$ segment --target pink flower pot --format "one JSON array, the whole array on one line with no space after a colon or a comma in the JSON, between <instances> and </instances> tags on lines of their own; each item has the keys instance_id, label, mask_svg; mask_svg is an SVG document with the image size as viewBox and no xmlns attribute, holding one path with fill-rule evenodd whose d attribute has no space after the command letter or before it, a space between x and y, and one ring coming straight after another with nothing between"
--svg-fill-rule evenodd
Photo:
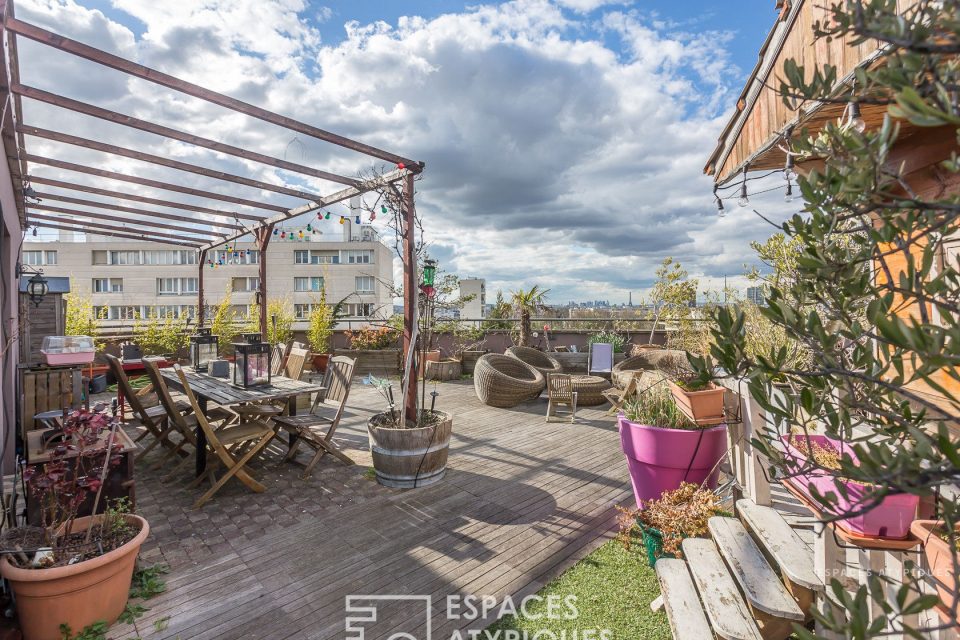
<instances>
[{"instance_id":1,"label":"pink flower pot","mask_svg":"<svg viewBox=\"0 0 960 640\"><path fill-rule=\"evenodd\" d=\"M893 494L885 497L881 503L865 513L837 521L840 527L856 535L904 540L909 534L911 524L917 516L919 497L911 494ZM869 498L872 489L862 483L845 480L825 471L814 470L784 479L806 496L830 517L849 511L859 510ZM807 456L790 444L790 436L783 436L781 440L786 450L787 472L801 469L807 460ZM849 446L824 435L809 435L810 444L841 451L858 463L856 455ZM812 488L816 488L820 495L834 493L837 497L837 504L828 510L813 497ZM837 488L837 482L846 486L847 496L841 495Z\"/></svg>"},{"instance_id":2,"label":"pink flower pot","mask_svg":"<svg viewBox=\"0 0 960 640\"><path fill-rule=\"evenodd\" d=\"M727 452L727 428L725 424L703 429L691 430L669 429L635 423L628 420L621 413L618 423L622 448L627 460L637 507L643 508L643 503L660 498L663 492L677 489L683 481L699 484L704 483L711 489L716 487L719 473L719 462Z\"/></svg>"}]
</instances>

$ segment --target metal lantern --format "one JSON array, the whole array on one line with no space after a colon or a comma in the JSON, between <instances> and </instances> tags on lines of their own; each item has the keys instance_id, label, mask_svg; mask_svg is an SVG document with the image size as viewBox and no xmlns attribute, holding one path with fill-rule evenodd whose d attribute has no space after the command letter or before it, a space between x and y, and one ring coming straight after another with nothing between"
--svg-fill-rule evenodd
<instances>
[{"instance_id":1,"label":"metal lantern","mask_svg":"<svg viewBox=\"0 0 960 640\"><path fill-rule=\"evenodd\" d=\"M246 388L261 385L269 385L271 381L271 347L269 343L262 342L259 334L244 334L244 342L233 343L235 354L235 365L233 371L233 385Z\"/></svg>"},{"instance_id":2,"label":"metal lantern","mask_svg":"<svg viewBox=\"0 0 960 640\"><path fill-rule=\"evenodd\" d=\"M48 282L42 274L36 273L28 280L27 287L27 292L31 301L33 302L36 307L39 307L44 297L48 291Z\"/></svg>"},{"instance_id":3,"label":"metal lantern","mask_svg":"<svg viewBox=\"0 0 960 640\"><path fill-rule=\"evenodd\" d=\"M218 336L211 334L211 330L207 328L198 327L196 334L190 337L190 356L191 364L195 371L200 372L207 372L209 367L210 362L218 359Z\"/></svg>"},{"instance_id":4,"label":"metal lantern","mask_svg":"<svg viewBox=\"0 0 960 640\"><path fill-rule=\"evenodd\" d=\"M423 278L422 285L426 287L433 287L436 273L436 261L431 259L427 259L424 261L423 274Z\"/></svg>"}]
</instances>

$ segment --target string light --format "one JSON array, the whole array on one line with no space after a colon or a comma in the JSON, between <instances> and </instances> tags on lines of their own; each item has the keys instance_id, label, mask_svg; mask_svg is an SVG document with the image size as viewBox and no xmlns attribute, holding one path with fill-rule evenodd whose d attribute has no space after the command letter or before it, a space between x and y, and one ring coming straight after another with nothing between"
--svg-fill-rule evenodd
<instances>
[{"instance_id":1,"label":"string light","mask_svg":"<svg viewBox=\"0 0 960 640\"><path fill-rule=\"evenodd\" d=\"M279 234L279 230L275 228L273 231L273 235L275 235L275 236Z\"/></svg>"},{"instance_id":2,"label":"string light","mask_svg":"<svg viewBox=\"0 0 960 640\"><path fill-rule=\"evenodd\" d=\"M331 216L331 214L328 210L325 215L324 217L326 220L330 220Z\"/></svg>"},{"instance_id":3,"label":"string light","mask_svg":"<svg viewBox=\"0 0 960 640\"><path fill-rule=\"evenodd\" d=\"M340 216L339 221L339 222L342 226L344 224L346 219L344 216Z\"/></svg>"},{"instance_id":4,"label":"string light","mask_svg":"<svg viewBox=\"0 0 960 640\"><path fill-rule=\"evenodd\" d=\"M792 184L788 179L787 183L784 201L788 203L793 202L793 197Z\"/></svg>"},{"instance_id":5,"label":"string light","mask_svg":"<svg viewBox=\"0 0 960 640\"><path fill-rule=\"evenodd\" d=\"M355 224L361 224L361 219L359 214L357 214L355 218Z\"/></svg>"},{"instance_id":6,"label":"string light","mask_svg":"<svg viewBox=\"0 0 960 640\"><path fill-rule=\"evenodd\" d=\"M286 231L282 231L280 235L281 239L285 238L286 236Z\"/></svg>"},{"instance_id":7,"label":"string light","mask_svg":"<svg viewBox=\"0 0 960 640\"><path fill-rule=\"evenodd\" d=\"M386 214L388 211L386 206L385 205L381 205L381 213Z\"/></svg>"},{"instance_id":8,"label":"string light","mask_svg":"<svg viewBox=\"0 0 960 640\"><path fill-rule=\"evenodd\" d=\"M846 125L849 128L859 133L863 133L866 128L866 124L861 115L861 110L859 102L853 99L848 105L848 119Z\"/></svg>"},{"instance_id":9,"label":"string light","mask_svg":"<svg viewBox=\"0 0 960 640\"><path fill-rule=\"evenodd\" d=\"M376 217L376 212L372 211L371 211L369 219L369 222L371 222L375 221Z\"/></svg>"},{"instance_id":10,"label":"string light","mask_svg":"<svg viewBox=\"0 0 960 640\"><path fill-rule=\"evenodd\" d=\"M723 203L719 196L717 194L717 185L714 185L714 189L713 191L717 208L717 215L720 217L724 217L726 214Z\"/></svg>"},{"instance_id":11,"label":"string light","mask_svg":"<svg viewBox=\"0 0 960 640\"><path fill-rule=\"evenodd\" d=\"M309 232L313 231L312 230L312 228L311 224L308 223L306 226L306 230Z\"/></svg>"}]
</instances>

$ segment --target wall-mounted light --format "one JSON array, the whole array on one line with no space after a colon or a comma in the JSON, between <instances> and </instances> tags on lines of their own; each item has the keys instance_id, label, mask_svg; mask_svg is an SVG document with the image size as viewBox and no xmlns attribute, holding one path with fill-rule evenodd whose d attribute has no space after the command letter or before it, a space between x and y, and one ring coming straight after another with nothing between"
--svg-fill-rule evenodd
<instances>
[{"instance_id":1,"label":"wall-mounted light","mask_svg":"<svg viewBox=\"0 0 960 640\"><path fill-rule=\"evenodd\" d=\"M48 292L48 282L41 269L36 269L17 263L15 267L15 275L18 281L23 275L32 274L32 277L27 281L26 291L32 303L38 308Z\"/></svg>"}]
</instances>

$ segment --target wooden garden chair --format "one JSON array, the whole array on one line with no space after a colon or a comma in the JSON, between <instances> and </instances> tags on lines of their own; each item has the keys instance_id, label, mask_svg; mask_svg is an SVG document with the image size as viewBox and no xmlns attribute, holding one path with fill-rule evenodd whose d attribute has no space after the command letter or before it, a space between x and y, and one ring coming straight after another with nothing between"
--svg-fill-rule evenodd
<instances>
[{"instance_id":1,"label":"wooden garden chair","mask_svg":"<svg viewBox=\"0 0 960 640\"><path fill-rule=\"evenodd\" d=\"M630 379L626 386L621 390L616 387L613 387L602 392L602 395L612 404L611 408L607 412L608 415L614 415L623 411L623 405L629 397L637 393L639 385L640 371L630 377Z\"/></svg>"},{"instance_id":2,"label":"wooden garden chair","mask_svg":"<svg viewBox=\"0 0 960 640\"><path fill-rule=\"evenodd\" d=\"M577 404L577 392L573 390L572 380L570 375L564 374L548 374L547 379L548 403L546 417L546 421L550 422L555 413L556 409L559 405L564 405L570 407L570 422L573 423L575 419Z\"/></svg>"},{"instance_id":3,"label":"wooden garden chair","mask_svg":"<svg viewBox=\"0 0 960 640\"><path fill-rule=\"evenodd\" d=\"M171 413L171 409L178 406L159 370L157 359L144 358L143 362L146 374L151 381L162 406L167 408L167 417L168 433L175 432L179 434L180 439L176 446L153 465L155 469L161 468L171 457L178 456L183 458L178 465L169 472L166 478L170 478L182 467L190 462L189 452L185 450L188 445L196 451L196 435L197 419L196 415L185 415L179 412ZM236 414L220 407L207 408L206 420L222 424L229 423L237 418ZM195 411L195 407L187 400L186 405L189 410Z\"/></svg>"},{"instance_id":4,"label":"wooden garden chair","mask_svg":"<svg viewBox=\"0 0 960 640\"><path fill-rule=\"evenodd\" d=\"M175 449L177 445L170 440L169 436L173 429L169 419L169 412L172 411L179 415L190 410L190 404L185 401L172 401L169 408L159 401L159 393L157 403L152 405L144 402L143 398L133 388L118 358L109 354L105 354L108 366L121 389L134 414L145 429L134 441L138 442L148 435L153 435L153 440L135 456L135 460L140 460L148 453L159 444L169 449Z\"/></svg>"},{"instance_id":5,"label":"wooden garden chair","mask_svg":"<svg viewBox=\"0 0 960 640\"><path fill-rule=\"evenodd\" d=\"M233 410L242 416L252 418L269 418L286 414L288 406L288 401L273 401L260 404L250 404L234 407ZM293 347L290 351L284 364L281 375L294 380L299 380L304 370L309 351L305 349Z\"/></svg>"},{"instance_id":6,"label":"wooden garden chair","mask_svg":"<svg viewBox=\"0 0 960 640\"><path fill-rule=\"evenodd\" d=\"M281 416L274 418L274 426L286 430L296 437L291 442L285 461L293 460L301 443L305 444L315 450L315 454L306 467L302 477L307 478L325 454L329 454L348 465L355 464L353 460L343 453L333 441L333 437L342 417L351 386L355 360L342 356L338 356L330 359L324 381L325 391L319 392L308 415L298 416Z\"/></svg>"},{"instance_id":7,"label":"wooden garden chair","mask_svg":"<svg viewBox=\"0 0 960 640\"><path fill-rule=\"evenodd\" d=\"M281 375L284 365L284 358L287 352L288 347L283 343L277 343L272 346L271 357L271 375Z\"/></svg>"},{"instance_id":8,"label":"wooden garden chair","mask_svg":"<svg viewBox=\"0 0 960 640\"><path fill-rule=\"evenodd\" d=\"M244 468L248 462L260 453L275 436L274 430L264 422L257 420L251 420L215 429L211 425L207 418L202 412L197 400L180 365L175 365L174 368L180 380L185 394L192 405L197 422L206 437L208 446L213 450L212 460L208 460L207 471L193 482L194 486L208 476L214 484L192 505L195 510L204 504L232 478L235 477L256 493L264 492L266 487L253 478ZM217 460L225 467L226 472L218 479L213 475Z\"/></svg>"}]
</instances>

